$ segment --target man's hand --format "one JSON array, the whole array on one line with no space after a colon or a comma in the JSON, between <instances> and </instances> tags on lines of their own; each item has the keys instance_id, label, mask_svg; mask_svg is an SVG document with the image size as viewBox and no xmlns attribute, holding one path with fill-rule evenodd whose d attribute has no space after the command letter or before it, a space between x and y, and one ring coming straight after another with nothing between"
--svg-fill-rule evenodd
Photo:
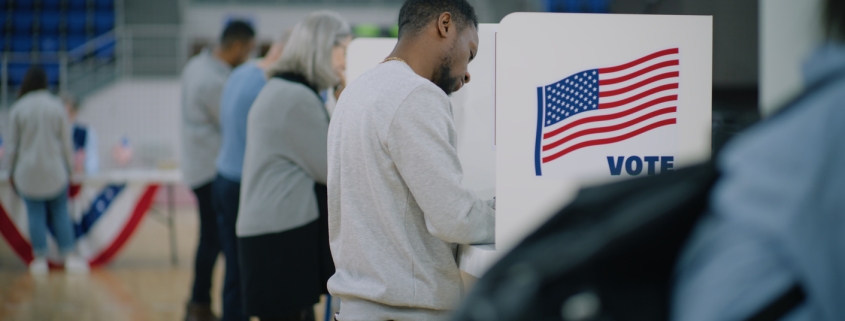
<instances>
[{"instance_id":1,"label":"man's hand","mask_svg":"<svg viewBox=\"0 0 845 321\"><path fill-rule=\"evenodd\" d=\"M339 98L343 90L345 89L346 85L346 81L344 73L339 73L340 79L340 84L337 85L334 90L334 95L336 100L339 100Z\"/></svg>"}]
</instances>

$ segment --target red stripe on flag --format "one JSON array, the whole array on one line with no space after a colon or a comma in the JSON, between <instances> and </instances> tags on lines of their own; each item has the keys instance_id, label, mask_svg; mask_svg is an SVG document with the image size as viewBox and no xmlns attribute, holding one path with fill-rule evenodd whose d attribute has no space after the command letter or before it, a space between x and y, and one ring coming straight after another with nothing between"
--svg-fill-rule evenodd
<instances>
[{"instance_id":1,"label":"red stripe on flag","mask_svg":"<svg viewBox=\"0 0 845 321\"><path fill-rule=\"evenodd\" d=\"M677 107L669 107L657 110L624 123L611 126L591 128L577 132L576 132L550 144L543 146L542 151L548 151L574 139L587 135L610 132L630 127L658 116L671 113L676 112Z\"/></svg>"},{"instance_id":2,"label":"red stripe on flag","mask_svg":"<svg viewBox=\"0 0 845 321\"><path fill-rule=\"evenodd\" d=\"M0 232L14 251L27 265L34 259L31 245L20 233L17 229L13 221L12 221L4 207L0 203Z\"/></svg>"},{"instance_id":3,"label":"red stripe on flag","mask_svg":"<svg viewBox=\"0 0 845 321\"><path fill-rule=\"evenodd\" d=\"M616 90L604 91L600 92L599 97L609 97L624 94L637 89L664 79L675 78L679 77L679 72L669 72L663 74L657 75L627 87L621 88Z\"/></svg>"},{"instance_id":4,"label":"red stripe on flag","mask_svg":"<svg viewBox=\"0 0 845 321\"><path fill-rule=\"evenodd\" d=\"M669 61L665 61L640 70L630 74L616 78L610 79L600 80L599 83L601 85L610 85L620 83L637 77L652 71L663 68L679 65L679 60L673 60Z\"/></svg>"},{"instance_id":5,"label":"red stripe on flag","mask_svg":"<svg viewBox=\"0 0 845 321\"><path fill-rule=\"evenodd\" d=\"M660 127L676 124L676 119L673 118L654 123L629 133L620 136L583 142L572 146L562 151L550 156L543 158L542 162L545 163L552 161L576 150L587 147L601 145L610 144L626 140L641 134Z\"/></svg>"},{"instance_id":6,"label":"red stripe on flag","mask_svg":"<svg viewBox=\"0 0 845 321\"><path fill-rule=\"evenodd\" d=\"M674 48L672 49L668 49L651 54L631 62L621 65L613 67L605 68L600 68L599 71L601 73L609 73L616 72L631 68L649 61L660 57L679 53L679 48Z\"/></svg>"},{"instance_id":7,"label":"red stripe on flag","mask_svg":"<svg viewBox=\"0 0 845 321\"><path fill-rule=\"evenodd\" d=\"M93 267L107 264L117 253L120 248L125 244L134 232L147 211L151 206L159 186L155 184L151 184L147 188L143 195L139 199L128 221L113 242L104 250L94 258L90 260L90 265Z\"/></svg>"},{"instance_id":8,"label":"red stripe on flag","mask_svg":"<svg viewBox=\"0 0 845 321\"><path fill-rule=\"evenodd\" d=\"M622 111L618 113L599 116L588 117L574 121L562 127L550 132L544 134L543 138L546 139L553 137L567 130L579 125L592 122L602 121L615 119L623 117L664 102L675 101L677 100L677 95L672 95L659 98L645 103L639 106Z\"/></svg>"},{"instance_id":9,"label":"red stripe on flag","mask_svg":"<svg viewBox=\"0 0 845 321\"><path fill-rule=\"evenodd\" d=\"M613 108L622 106L633 102L651 95L661 92L676 89L680 88L679 87L678 83L673 83L665 85L653 88L631 97L621 100L607 103L599 104L599 109L609 108Z\"/></svg>"}]
</instances>

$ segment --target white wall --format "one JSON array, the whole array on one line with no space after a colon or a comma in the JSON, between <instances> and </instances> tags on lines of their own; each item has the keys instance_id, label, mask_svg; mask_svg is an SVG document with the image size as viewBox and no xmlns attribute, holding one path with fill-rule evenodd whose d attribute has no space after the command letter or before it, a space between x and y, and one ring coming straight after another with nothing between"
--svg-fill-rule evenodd
<instances>
[{"instance_id":1,"label":"white wall","mask_svg":"<svg viewBox=\"0 0 845 321\"><path fill-rule=\"evenodd\" d=\"M113 169L118 166L112 157L112 149L124 135L128 137L133 150L133 159L129 166L135 168L152 168L162 166L173 166L178 162L180 150L180 83L178 78L159 78L155 79L122 79L98 91L84 100L78 117L78 121L94 129L98 136L101 170Z\"/></svg>"},{"instance_id":2,"label":"white wall","mask_svg":"<svg viewBox=\"0 0 845 321\"><path fill-rule=\"evenodd\" d=\"M760 96L761 112L764 116L772 113L779 106L802 89L801 65L807 56L823 39L821 16L822 0L760 0Z\"/></svg>"},{"instance_id":3,"label":"white wall","mask_svg":"<svg viewBox=\"0 0 845 321\"><path fill-rule=\"evenodd\" d=\"M228 18L239 18L251 20L257 27L258 39L268 41L275 39L285 30L293 26L313 11L329 9L338 12L353 25L361 23L366 23L389 26L397 23L399 7L379 6L356 6L352 7L340 6L333 8L328 8L324 6L302 5L281 6L243 5L204 5L194 4L187 8L183 25L190 44L195 39L216 40Z\"/></svg>"}]
</instances>

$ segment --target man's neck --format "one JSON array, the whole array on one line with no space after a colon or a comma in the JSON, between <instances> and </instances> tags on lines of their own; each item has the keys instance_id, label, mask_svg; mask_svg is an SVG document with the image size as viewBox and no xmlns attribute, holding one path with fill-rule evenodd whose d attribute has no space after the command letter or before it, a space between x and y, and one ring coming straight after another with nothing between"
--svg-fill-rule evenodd
<instances>
[{"instance_id":1,"label":"man's neck","mask_svg":"<svg viewBox=\"0 0 845 321\"><path fill-rule=\"evenodd\" d=\"M232 67L234 67L232 60L227 52L222 50L221 48L216 48L212 53L215 57L224 62L228 65Z\"/></svg>"},{"instance_id":2,"label":"man's neck","mask_svg":"<svg viewBox=\"0 0 845 321\"><path fill-rule=\"evenodd\" d=\"M430 55L430 48L425 41L412 41L403 39L398 43L389 57L394 57L402 59L416 73L420 76L433 81L433 72L435 69L437 62L437 57Z\"/></svg>"}]
</instances>

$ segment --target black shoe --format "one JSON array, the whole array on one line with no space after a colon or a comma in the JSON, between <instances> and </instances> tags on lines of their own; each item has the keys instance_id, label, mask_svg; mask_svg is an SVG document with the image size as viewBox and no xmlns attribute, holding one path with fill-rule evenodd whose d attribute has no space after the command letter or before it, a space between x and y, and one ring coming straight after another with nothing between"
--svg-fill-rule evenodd
<instances>
[{"instance_id":1,"label":"black shoe","mask_svg":"<svg viewBox=\"0 0 845 321\"><path fill-rule=\"evenodd\" d=\"M186 315L184 321L219 321L219 318L214 315L209 304L189 303L187 306L187 310Z\"/></svg>"}]
</instances>

